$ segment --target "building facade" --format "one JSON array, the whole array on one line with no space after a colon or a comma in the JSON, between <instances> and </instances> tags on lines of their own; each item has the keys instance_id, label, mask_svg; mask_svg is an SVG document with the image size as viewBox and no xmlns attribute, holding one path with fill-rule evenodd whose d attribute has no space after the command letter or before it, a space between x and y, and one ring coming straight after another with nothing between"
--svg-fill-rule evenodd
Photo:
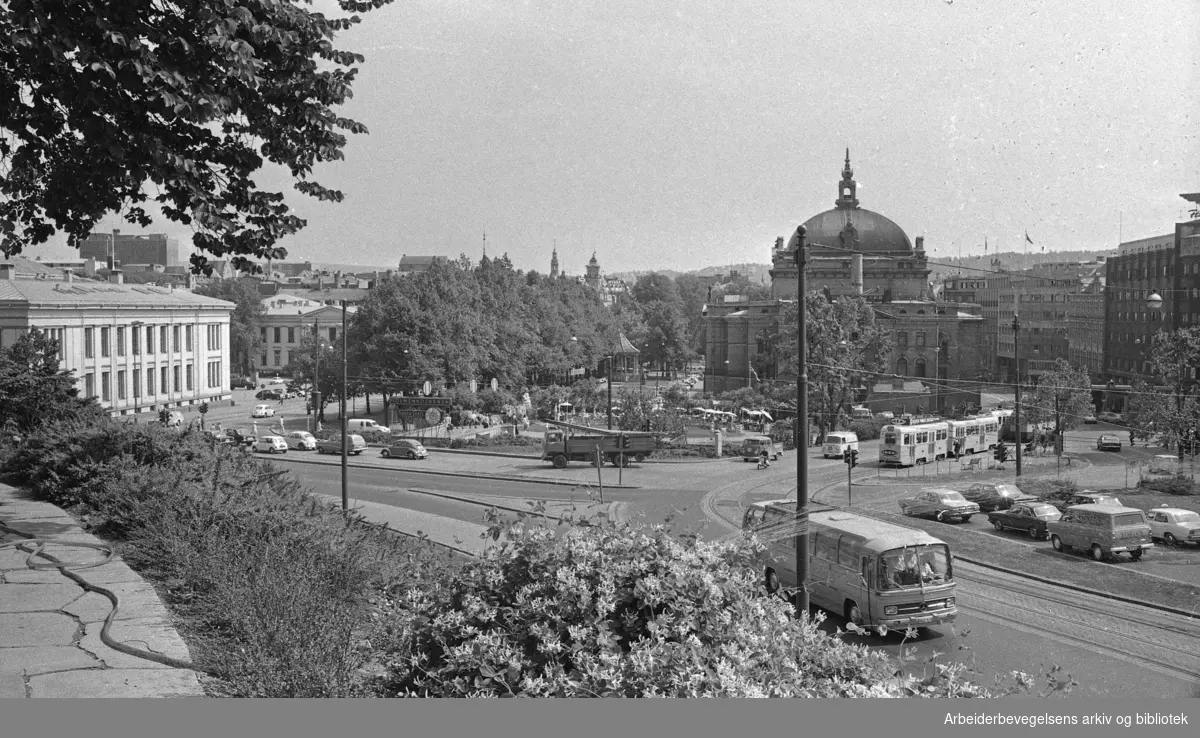
<instances>
[{"instance_id":1,"label":"building facade","mask_svg":"<svg viewBox=\"0 0 1200 738\"><path fill-rule=\"evenodd\" d=\"M82 395L93 397L113 415L127 415L232 398L229 383L229 328L232 303L191 293L183 289L123 283L120 271L113 274L109 282L83 281L66 269L56 278L21 278L13 264L0 264L0 347L11 345L23 334L35 329L58 341L60 366L75 373Z\"/></svg>"},{"instance_id":2,"label":"building facade","mask_svg":"<svg viewBox=\"0 0 1200 738\"><path fill-rule=\"evenodd\" d=\"M260 352L255 367L259 373L285 373L293 358L292 354L298 350L315 335L324 343L334 347L342 336L343 315L341 306L328 305L323 302L282 292L263 299L265 312L260 329ZM355 312L355 307L347 307L347 323Z\"/></svg>"},{"instance_id":3,"label":"building facade","mask_svg":"<svg viewBox=\"0 0 1200 738\"><path fill-rule=\"evenodd\" d=\"M185 272L188 267L188 258L178 240L163 234L129 235L114 229L112 233L92 233L80 245L80 255L82 259L95 258L99 263L107 264L111 254L120 265L160 265L170 272Z\"/></svg>"}]
</instances>

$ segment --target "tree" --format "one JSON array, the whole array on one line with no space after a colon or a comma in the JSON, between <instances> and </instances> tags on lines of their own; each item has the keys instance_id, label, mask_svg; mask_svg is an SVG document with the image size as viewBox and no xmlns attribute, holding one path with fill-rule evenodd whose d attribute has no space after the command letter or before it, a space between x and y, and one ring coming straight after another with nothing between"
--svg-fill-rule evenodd
<instances>
[{"instance_id":1,"label":"tree","mask_svg":"<svg viewBox=\"0 0 1200 738\"><path fill-rule=\"evenodd\" d=\"M0 351L0 417L5 434L27 435L48 423L75 418L100 417L103 413L95 398L82 398L72 371L60 370L58 355L58 342L35 330L20 336L11 346Z\"/></svg>"},{"instance_id":2,"label":"tree","mask_svg":"<svg viewBox=\"0 0 1200 738\"><path fill-rule=\"evenodd\" d=\"M1148 441L1161 431L1161 422L1170 410L1168 398L1157 392L1140 377L1136 377L1131 385L1124 415L1124 421L1131 435L1131 445L1134 440Z\"/></svg>"},{"instance_id":3,"label":"tree","mask_svg":"<svg viewBox=\"0 0 1200 738\"><path fill-rule=\"evenodd\" d=\"M808 294L805 301L806 310L808 395L809 412L823 437L829 429L835 427L853 397L853 389L884 370L892 349L889 331L878 323L871 305L860 297L841 297L832 303L820 294ZM776 331L769 338L770 352L780 375L797 375L798 307L795 302L784 305ZM795 397L794 384L790 396Z\"/></svg>"},{"instance_id":4,"label":"tree","mask_svg":"<svg viewBox=\"0 0 1200 738\"><path fill-rule=\"evenodd\" d=\"M219 280L196 286L193 293L233 302L235 306L230 318L230 351L232 366L236 373L248 375L252 373L254 359L262 345L261 329L266 313L261 296L258 292L256 280L248 278Z\"/></svg>"},{"instance_id":5,"label":"tree","mask_svg":"<svg viewBox=\"0 0 1200 738\"><path fill-rule=\"evenodd\" d=\"M282 193L260 190L254 175L268 163L287 169L298 191L324 201L339 202L344 196L310 179L315 164L344 158L345 133L367 133L363 125L334 112L349 97L362 55L334 48L333 37L361 21L357 15L334 20L295 1L229 0L222 2L178 2L174 0L81 0L69 3L23 0L7 3L0 19L0 84L3 88L0 153L0 251L12 255L63 230L76 243L87 236L105 213L122 212L126 220L144 227L153 222L145 206L151 194L166 218L194 228L192 269L209 271L205 255L232 255L233 267L258 272L252 258L283 258L287 253L276 241L301 229L306 223L290 212ZM346 13L363 13L388 4L391 0L337 0Z\"/></svg>"},{"instance_id":6,"label":"tree","mask_svg":"<svg viewBox=\"0 0 1200 738\"><path fill-rule=\"evenodd\" d=\"M1053 420L1055 439L1061 439L1064 432L1073 429L1080 424L1085 416L1092 414L1091 382L1087 372L1073 367L1066 360L1058 358L1053 370L1041 375L1037 386L1022 411L1029 423L1040 424ZM1055 447L1061 451L1061 444Z\"/></svg>"},{"instance_id":7,"label":"tree","mask_svg":"<svg viewBox=\"0 0 1200 738\"><path fill-rule=\"evenodd\" d=\"M331 345L308 331L304 331L297 349L289 351L289 363L285 371L304 384L312 383L315 377L316 381L312 386L321 396L320 407L312 409L318 421L324 422L323 411L326 405L341 394L342 379L341 342L347 339L344 335Z\"/></svg>"},{"instance_id":8,"label":"tree","mask_svg":"<svg viewBox=\"0 0 1200 738\"><path fill-rule=\"evenodd\" d=\"M1200 365L1200 325L1168 332L1160 331L1153 337L1150 354L1151 367L1157 379L1171 389L1170 400L1162 404L1162 415L1160 419L1162 441L1164 448L1178 448L1182 455L1184 443L1195 440L1195 433L1200 421L1200 406L1197 401L1197 369Z\"/></svg>"}]
</instances>

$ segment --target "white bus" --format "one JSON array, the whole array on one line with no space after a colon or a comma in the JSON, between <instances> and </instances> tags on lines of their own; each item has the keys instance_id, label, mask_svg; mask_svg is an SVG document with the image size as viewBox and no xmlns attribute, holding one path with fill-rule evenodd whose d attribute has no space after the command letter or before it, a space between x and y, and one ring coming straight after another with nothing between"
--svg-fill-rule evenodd
<instances>
[{"instance_id":1,"label":"white bus","mask_svg":"<svg viewBox=\"0 0 1200 738\"><path fill-rule=\"evenodd\" d=\"M809 565L808 588L811 602L864 628L907 629L952 622L957 615L951 553L946 543L924 532L837 509L828 509L809 512ZM766 546L761 563L767 590L772 593L796 587L795 554L794 499L756 502L744 513L743 531L755 533Z\"/></svg>"}]
</instances>

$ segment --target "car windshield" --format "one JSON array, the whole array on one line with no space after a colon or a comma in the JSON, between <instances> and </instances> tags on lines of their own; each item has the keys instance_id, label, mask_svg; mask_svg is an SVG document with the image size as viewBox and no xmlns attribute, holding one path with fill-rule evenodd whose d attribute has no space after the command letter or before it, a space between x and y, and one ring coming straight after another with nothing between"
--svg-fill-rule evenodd
<instances>
[{"instance_id":1,"label":"car windshield","mask_svg":"<svg viewBox=\"0 0 1200 738\"><path fill-rule=\"evenodd\" d=\"M844 440L841 436L830 435L826 437L825 442L827 444L841 444Z\"/></svg>"},{"instance_id":2,"label":"car windshield","mask_svg":"<svg viewBox=\"0 0 1200 738\"><path fill-rule=\"evenodd\" d=\"M1130 513L1124 513L1114 516L1114 525L1119 526L1140 525L1146 522L1142 512L1132 512Z\"/></svg>"},{"instance_id":3,"label":"car windshield","mask_svg":"<svg viewBox=\"0 0 1200 738\"><path fill-rule=\"evenodd\" d=\"M915 588L924 585L944 583L953 579L949 553L945 543L910 546L885 552L880 556L877 569L876 585L880 590Z\"/></svg>"},{"instance_id":4,"label":"car windshield","mask_svg":"<svg viewBox=\"0 0 1200 738\"><path fill-rule=\"evenodd\" d=\"M1180 523L1200 523L1200 513L1194 512L1184 512L1176 514L1176 520Z\"/></svg>"}]
</instances>

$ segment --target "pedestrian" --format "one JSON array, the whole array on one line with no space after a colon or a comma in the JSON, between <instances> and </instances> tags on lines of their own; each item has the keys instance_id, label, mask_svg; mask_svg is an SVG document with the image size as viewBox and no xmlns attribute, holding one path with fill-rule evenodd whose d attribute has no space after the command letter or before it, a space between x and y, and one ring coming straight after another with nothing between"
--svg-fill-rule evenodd
<instances>
[{"instance_id":1,"label":"pedestrian","mask_svg":"<svg viewBox=\"0 0 1200 738\"><path fill-rule=\"evenodd\" d=\"M1135 445L1134 442L1135 438L1133 429L1129 431L1130 446L1131 448Z\"/></svg>"},{"instance_id":2,"label":"pedestrian","mask_svg":"<svg viewBox=\"0 0 1200 738\"><path fill-rule=\"evenodd\" d=\"M280 394L278 404L281 407L284 403L285 396L282 394Z\"/></svg>"}]
</instances>

